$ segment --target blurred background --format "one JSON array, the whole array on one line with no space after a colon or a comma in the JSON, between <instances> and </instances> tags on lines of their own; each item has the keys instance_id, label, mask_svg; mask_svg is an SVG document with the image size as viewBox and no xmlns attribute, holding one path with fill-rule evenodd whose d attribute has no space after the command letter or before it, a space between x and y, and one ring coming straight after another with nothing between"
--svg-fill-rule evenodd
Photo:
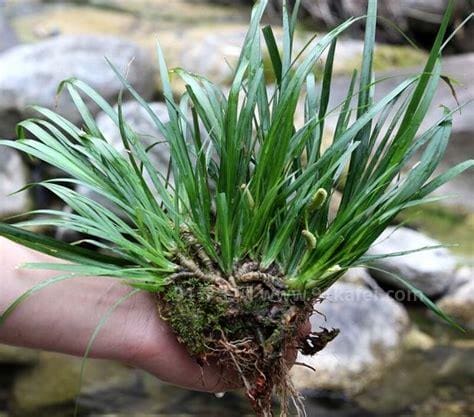
<instances>
[{"instance_id":1,"label":"blurred background","mask_svg":"<svg viewBox=\"0 0 474 417\"><path fill-rule=\"evenodd\" d=\"M401 226L370 250L374 253L392 252L442 243L459 245L384 261L380 266L403 276L426 293L467 329L464 334L443 324L419 304L413 295L406 293L386 277L361 268L350 272L325 295L327 299L319 309L328 317L328 323L320 316L313 317L313 326L339 327L342 334L315 358L299 358L316 369L316 373L297 365L293 371L295 385L305 394L308 415L321 417L392 416L427 417L474 417L474 177L470 171L439 191L449 198L417 210L409 210L397 219ZM113 104L121 88L104 59L105 55L125 72L133 86L163 115L163 106L153 47L159 39L171 67L179 66L201 74L224 86L230 84L232 63L237 59L248 21L252 0L78 0L74 1L0 0L0 137L14 138L15 123L32 114L28 104L39 104L57 110L73 121L80 120L68 100L56 96L56 87L63 79L75 76L91 84ZM89 360L79 400L81 416L97 417L206 416L241 416L252 415L241 393L228 393L221 399L168 386L143 373L116 363ZM80 359L49 353L0 346L0 417L70 417L78 391ZM405 76L420 71L448 1L444 0L378 0L381 16L375 60L376 78L389 78L377 86L377 96L382 96ZM6 197L27 183L56 175L49 166L25 159L11 149L0 150L0 220L34 208L66 208L41 189ZM452 78L460 104L474 99L474 22L470 22L452 39L444 61L443 73ZM302 45L316 31L322 33L350 16L364 15L366 0L304 0L297 44ZM338 43L331 103L336 106L344 97L351 71L361 62L363 27L357 26ZM442 169L474 156L474 109L472 103L456 114L453 135ZM125 118L139 134L159 135L134 102L124 104ZM457 105L448 85L441 85L426 124L436 123L442 104L453 108ZM473 11L473 0L457 0L452 30ZM103 115L95 114L105 136L119 146L120 136ZM274 0L265 19L278 25L280 1ZM81 237L60 230L40 230L71 242ZM172 82L177 95L184 88L176 79ZM332 122L328 120L326 136L330 139ZM156 154L156 164L163 164L163 155ZM402 32L414 42L411 46Z\"/></svg>"}]
</instances>

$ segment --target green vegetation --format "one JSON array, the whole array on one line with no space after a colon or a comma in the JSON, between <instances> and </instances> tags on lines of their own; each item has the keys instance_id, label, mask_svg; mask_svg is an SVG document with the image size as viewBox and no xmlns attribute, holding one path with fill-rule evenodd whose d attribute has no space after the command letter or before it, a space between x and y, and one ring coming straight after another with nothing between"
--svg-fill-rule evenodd
<instances>
[{"instance_id":1,"label":"green vegetation","mask_svg":"<svg viewBox=\"0 0 474 417\"><path fill-rule=\"evenodd\" d=\"M126 89L142 105L166 139L171 155L169 173L158 172L148 158L148 151L123 118L120 101L116 110L91 88L75 78L64 82L59 89L68 91L82 117L83 125L78 127L48 109L36 108L41 117L24 121L18 125L18 140L0 142L59 168L70 176L37 183L62 199L74 211L37 210L28 214L42 216L13 225L0 224L0 235L67 261L61 264L36 264L29 267L58 270L64 274L35 288L17 302L46 285L78 275L116 277L137 288L163 295L164 316L194 353L207 347L237 363L256 411L268 416L273 386L278 386L284 398L294 395L282 357L290 340L296 337L298 325L311 313L313 301L349 268L372 262L366 250L403 209L430 202L429 193L473 165L473 160L460 164L435 178L431 176L443 156L449 140L452 112L448 110L440 121L420 135L419 129L431 104L441 76L441 49L453 7L451 2L423 72L405 80L380 101L375 103L373 73L377 1L369 0L364 52L360 73L355 72L344 102L335 109L328 109L337 39L359 18L353 18L305 46L304 56L292 49L299 1L292 13L284 10L281 54L270 26L260 30L260 22L268 1L258 1L253 10L250 26L228 94L208 80L179 68L172 71L186 83L186 91L177 102L174 98L162 50L158 47L160 73L170 121L164 124L118 70L114 70ZM86 243L98 247L98 251L66 244L21 229L33 225L62 226L87 235ZM123 155L106 142L84 100L93 101L119 127L127 154ZM70 188L80 183L109 200L124 218ZM330 147L322 151L325 118L336 111L339 117ZM263 43L267 49L277 91L268 94L262 49ZM328 215L333 191L345 175L338 214L330 222ZM320 88L316 84L314 69L325 49L329 50ZM305 125L297 130L293 124L299 99L305 99ZM405 176L400 175L407 162L420 153L418 164ZM182 292L191 289L196 291L188 306L183 308ZM274 302L265 302L264 289L277 296ZM430 308L443 315L428 299L422 298ZM317 336L307 336L316 347ZM241 347L243 330L248 336ZM263 383L257 369L267 377ZM302 298L285 297L289 292ZM2 316L3 320L16 304Z\"/></svg>"},{"instance_id":2,"label":"green vegetation","mask_svg":"<svg viewBox=\"0 0 474 417\"><path fill-rule=\"evenodd\" d=\"M432 190L473 164L470 160L435 179L429 179L448 142L451 122L449 113L437 124L415 140L440 78L440 50L445 22L423 73L405 81L379 102L373 103L372 62L374 44L375 6L370 12L359 92L353 82L340 111L339 122L330 147L321 154L320 145L330 92L332 60L337 39L356 19L349 20L313 44L307 45L307 57L295 67L292 48L296 15L286 16L283 56L276 50L271 28L264 31L279 89L269 98L264 81L259 25L266 1L255 6L251 25L235 74L233 85L227 97L210 81L180 69L173 70L187 83L187 91L179 102L174 101L163 56L158 48L161 71L171 122L164 125L118 72L124 84L149 112L169 143L176 186L167 183L164 175L153 168L139 139L127 126L120 113L79 80L66 80L61 88L69 91L84 119L82 130L47 109L36 108L46 119L30 119L19 124L19 140L1 142L59 167L76 179L58 179L40 184L59 196L75 210L74 214L47 211L52 218L30 221L20 226L43 224L65 226L110 243L90 241L114 254L112 264L109 258L91 265L83 258L76 267L87 273L88 266L121 276L118 265L128 264L133 267L132 283L150 290L159 290L176 267L174 253L187 250L179 232L184 225L189 229L209 256L225 274L230 274L235 264L247 256L267 267L274 262L281 266L293 287L303 289L308 286L326 289L338 274L329 274L336 266L343 271L355 264L388 223L405 207L421 204ZM129 156L125 158L105 142L80 94L93 100L120 127ZM330 194L347 163L350 167L338 215L330 225L327 221L328 198L318 210L309 210L313 196L321 189ZM107 198L123 211L129 223L124 222L105 208L65 187L69 183L81 183ZM328 46L331 50L326 66L321 92L317 93L311 69ZM298 132L292 127L297 100L306 92L306 123ZM426 148L417 167L405 179L397 177L411 155L422 146ZM73 261L78 248L64 245L56 254ZM307 247L304 230L310 232L319 242L313 247ZM387 134L381 129L391 114L396 116ZM35 246L43 241L39 236L20 240ZM2 225L3 234L14 238L18 231ZM350 109L353 95L358 96L358 110ZM151 187L144 179L145 175L151 178Z\"/></svg>"},{"instance_id":3,"label":"green vegetation","mask_svg":"<svg viewBox=\"0 0 474 417\"><path fill-rule=\"evenodd\" d=\"M182 286L171 286L164 296L164 302L173 309L167 314L162 311L163 315L167 316L169 322L189 351L196 355L201 355L206 353L207 348L202 336L206 334L215 332L222 331L221 320L229 306L223 299L218 299L209 297L209 289L206 284L195 278L191 278L187 284L188 291L183 291Z\"/></svg>"}]
</instances>

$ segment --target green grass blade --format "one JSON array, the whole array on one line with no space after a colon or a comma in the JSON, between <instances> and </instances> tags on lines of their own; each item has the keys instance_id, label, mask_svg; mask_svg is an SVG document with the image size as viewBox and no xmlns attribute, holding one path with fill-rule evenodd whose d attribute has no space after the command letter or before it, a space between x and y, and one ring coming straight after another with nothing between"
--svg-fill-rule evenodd
<instances>
[{"instance_id":1,"label":"green grass blade","mask_svg":"<svg viewBox=\"0 0 474 417\"><path fill-rule=\"evenodd\" d=\"M281 87L282 77L282 63L280 53L278 49L277 43L271 26L265 26L263 29L263 33L266 44L271 61L276 81L279 87Z\"/></svg>"},{"instance_id":2,"label":"green grass blade","mask_svg":"<svg viewBox=\"0 0 474 417\"><path fill-rule=\"evenodd\" d=\"M460 325L456 323L454 319L449 316L444 312L432 301L420 290L403 278L398 275L384 269L378 268L369 264L365 266L372 270L378 271L388 275L397 281L413 293L425 306L439 317L448 324L457 329L465 333L465 331Z\"/></svg>"},{"instance_id":3,"label":"green grass blade","mask_svg":"<svg viewBox=\"0 0 474 417\"><path fill-rule=\"evenodd\" d=\"M69 245L60 241L15 227L4 223L0 223L0 235L6 238L36 251L58 258L73 262L89 264L96 263L99 265L109 265L124 266L129 263L122 259L105 255L83 248Z\"/></svg>"}]
</instances>

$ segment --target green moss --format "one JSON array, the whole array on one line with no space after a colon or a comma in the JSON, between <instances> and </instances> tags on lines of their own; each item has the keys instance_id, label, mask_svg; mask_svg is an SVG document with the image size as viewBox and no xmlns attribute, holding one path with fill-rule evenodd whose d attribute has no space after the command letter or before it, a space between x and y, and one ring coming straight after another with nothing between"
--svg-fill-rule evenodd
<instances>
[{"instance_id":1,"label":"green moss","mask_svg":"<svg viewBox=\"0 0 474 417\"><path fill-rule=\"evenodd\" d=\"M408 225L412 226L426 233L430 236L440 241L444 244L452 244L458 246L453 247L452 251L460 255L466 255L471 256L474 252L474 214L464 212L459 209L454 209L447 208L438 204L431 204L420 208L407 209L397 217L399 221L406 221Z\"/></svg>"},{"instance_id":2,"label":"green moss","mask_svg":"<svg viewBox=\"0 0 474 417\"><path fill-rule=\"evenodd\" d=\"M170 286L166 292L164 298L165 302L172 308L172 314L165 314L165 317L192 354L198 355L207 351L205 335L213 334L221 330L221 325L220 321L228 307L228 303L224 300L210 293L210 286L199 279L194 278L186 280L184 286L176 285Z\"/></svg>"},{"instance_id":3,"label":"green moss","mask_svg":"<svg viewBox=\"0 0 474 417\"><path fill-rule=\"evenodd\" d=\"M192 355L198 357L209 352L209 348L214 346L224 335L230 341L242 340L255 333L258 325L258 338L265 340L272 336L276 328L281 322L281 317L275 317L270 313L275 305L271 297L264 294L254 295L253 290L254 283L250 283L246 286L240 287L240 294L237 298L230 296L215 285L194 277L179 280L170 285L164 293L161 314L168 321L180 340L188 349ZM288 300L288 306L279 305L281 314L288 309L292 301Z\"/></svg>"},{"instance_id":4,"label":"green moss","mask_svg":"<svg viewBox=\"0 0 474 417\"><path fill-rule=\"evenodd\" d=\"M426 53L408 46L381 45L377 45L374 52L373 63L373 67L376 72L381 72L391 70L398 68L408 68L423 65L426 61L427 57ZM362 62L362 53L360 56L347 60L344 66L336 71L336 75L350 75L355 68L359 68Z\"/></svg>"},{"instance_id":5,"label":"green moss","mask_svg":"<svg viewBox=\"0 0 474 417\"><path fill-rule=\"evenodd\" d=\"M407 46L379 45L375 48L374 59L374 71L382 71L397 68L404 68L422 65L426 59L426 53Z\"/></svg>"}]
</instances>

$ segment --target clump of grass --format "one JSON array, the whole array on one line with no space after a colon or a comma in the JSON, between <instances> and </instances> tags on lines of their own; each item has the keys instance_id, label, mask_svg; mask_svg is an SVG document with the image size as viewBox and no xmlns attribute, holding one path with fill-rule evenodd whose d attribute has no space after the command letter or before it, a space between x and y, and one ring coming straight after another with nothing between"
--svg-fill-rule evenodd
<instances>
[{"instance_id":1,"label":"clump of grass","mask_svg":"<svg viewBox=\"0 0 474 417\"><path fill-rule=\"evenodd\" d=\"M287 414L289 398L299 402L288 375L285 354L292 348L310 354L322 349L338 332L325 330L298 339L298 329L309 316L318 297L350 268L371 262L365 252L402 209L430 202L429 193L473 165L473 161L464 162L435 178L431 176L443 156L451 131L451 111L447 110L437 123L420 135L419 131L441 78L440 56L453 5L449 6L423 72L406 79L377 103L374 99L373 61L378 2L369 0L365 47L360 73L354 73L344 101L335 109L329 109L334 58L338 37L360 18L353 18L305 46L304 58L292 48L299 2L291 13L284 7L281 54L270 26L260 31L260 22L268 1L258 1L253 10L250 25L228 94L205 78L178 68L172 71L186 83L186 92L175 101L162 51L158 46L159 65L170 122L163 123L117 69L116 73L127 90L142 105L165 138L171 155L169 173L160 172L151 163L145 146L124 120L120 102L116 110L81 80L71 79L61 85L70 95L84 121L80 128L48 109L36 108L41 117L20 122L17 141L1 142L63 170L68 176L39 183L62 199L73 211L37 210L28 214L42 217L14 225L0 224L0 235L68 262L61 264L34 264L30 267L61 270L64 274L32 289L30 293L51 283L77 276L112 276L136 288L159 295L160 312L196 359L203 362L213 359L238 370L257 415L271 416L271 395L275 387L283 400L282 416ZM107 114L119 128L127 152L124 157L105 140L84 100L91 100ZM87 235L85 242L98 248L96 252L78 245L69 245L22 229L37 224L65 227ZM326 116L339 113L332 144L323 151L321 146ZM266 87L262 46L267 47L277 89L270 95ZM70 189L76 185L85 186L110 201L114 211ZM320 88L315 84L314 68L325 49L329 50ZM329 209L335 186L344 187L336 217L329 219ZM300 129L293 126L299 99L305 99L305 124ZM399 174L413 156L420 155L418 164L404 177ZM431 302L418 292L423 301L449 321ZM27 293L2 315L2 320L26 297Z\"/></svg>"}]
</instances>

